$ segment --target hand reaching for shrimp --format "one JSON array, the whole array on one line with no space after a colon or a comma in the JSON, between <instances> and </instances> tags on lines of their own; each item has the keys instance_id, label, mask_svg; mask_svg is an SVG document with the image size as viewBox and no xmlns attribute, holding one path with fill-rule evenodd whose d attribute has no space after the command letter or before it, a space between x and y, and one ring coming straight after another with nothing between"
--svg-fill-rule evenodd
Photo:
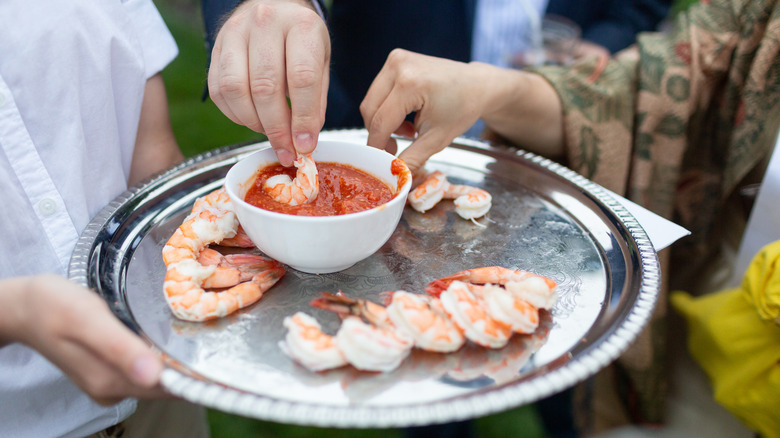
<instances>
[{"instance_id":1,"label":"hand reaching for shrimp","mask_svg":"<svg viewBox=\"0 0 780 438\"><path fill-rule=\"evenodd\" d=\"M368 133L368 144L395 153L397 147L391 133L414 138L413 143L400 155L412 172L417 172L430 156L446 147L456 137L467 131L478 119L482 119L490 130L518 145L551 158L560 157L563 152L563 137L561 107L556 91L541 76L517 70L506 69L478 62L464 63L419 54L396 48L388 57L383 67L368 90L360 108ZM417 111L413 125L405 121L406 115Z\"/></svg>"},{"instance_id":2,"label":"hand reaching for shrimp","mask_svg":"<svg viewBox=\"0 0 780 438\"><path fill-rule=\"evenodd\" d=\"M466 131L480 116L483 104L479 86L484 79L483 64L474 63L468 64L419 54L396 48L389 56L385 64L371 85L360 107L365 125L369 132L368 145L384 148L395 154L395 145L390 136L393 132L410 137L417 135L413 143L401 156L413 172L420 168L431 155L442 149L456 137ZM417 111L413 127L404 120L408 114Z\"/></svg>"},{"instance_id":3,"label":"hand reaching for shrimp","mask_svg":"<svg viewBox=\"0 0 780 438\"><path fill-rule=\"evenodd\" d=\"M36 350L64 372L72 381L97 402L107 406L118 402L127 397L148 398L171 398L159 385L159 379L163 366L161 360L144 341L129 330L112 314L104 301L93 292L54 274L32 277L17 277L0 281L0 346L8 343L19 342Z\"/></svg>"},{"instance_id":4,"label":"hand reaching for shrimp","mask_svg":"<svg viewBox=\"0 0 780 438\"><path fill-rule=\"evenodd\" d=\"M330 41L325 23L317 14L308 0L293 0L285 2L262 0L250 0L241 3L223 25L215 41L208 76L208 85L211 98L223 113L234 122L266 135L282 165L291 166L297 153L308 154L315 149L318 134L324 123L327 90L329 81ZM286 102L289 95L290 105Z\"/></svg>"}]
</instances>

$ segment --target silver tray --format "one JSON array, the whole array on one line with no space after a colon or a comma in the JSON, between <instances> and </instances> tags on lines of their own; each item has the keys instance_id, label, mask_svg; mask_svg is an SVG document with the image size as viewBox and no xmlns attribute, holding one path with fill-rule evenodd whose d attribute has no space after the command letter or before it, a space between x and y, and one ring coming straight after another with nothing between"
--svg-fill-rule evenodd
<instances>
[{"instance_id":1,"label":"silver tray","mask_svg":"<svg viewBox=\"0 0 780 438\"><path fill-rule=\"evenodd\" d=\"M493 194L493 206L483 227L459 218L446 200L424 215L407 208L394 235L375 255L344 271L325 275L306 274L291 269L258 303L221 320L199 324L177 320L168 309L161 290L165 271L160 250L197 198L220 186L231 165L263 144L237 145L202 154L121 194L93 219L79 240L69 267L70 278L101 293L116 315L159 350L168 363L161 382L172 393L202 405L245 416L291 424L352 428L412 426L462 420L507 410L559 392L596 373L620 355L647 323L660 289L658 258L648 237L632 215L604 189L564 167L530 153L460 137L453 145L431 158L426 167L444 171L452 181L482 187ZM493 265L527 270L551 277L559 283L559 301L534 335L516 336L507 348L489 351L469 345L455 354L443 355L415 351L398 369L389 373L364 373L348 367L321 373L310 373L287 358L277 345L285 333L281 319L301 309L310 312L333 334L338 326L338 316L310 307L308 302L324 290L380 301L382 291L402 289L422 293L428 281L465 269ZM366 142L364 130L323 132L320 138Z\"/></svg>"}]
</instances>

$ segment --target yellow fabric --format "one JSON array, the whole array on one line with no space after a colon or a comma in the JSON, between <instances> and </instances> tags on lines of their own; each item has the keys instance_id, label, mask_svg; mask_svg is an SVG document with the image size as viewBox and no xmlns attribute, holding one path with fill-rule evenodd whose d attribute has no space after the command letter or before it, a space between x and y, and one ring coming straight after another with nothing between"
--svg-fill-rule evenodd
<instances>
[{"instance_id":1,"label":"yellow fabric","mask_svg":"<svg viewBox=\"0 0 780 438\"><path fill-rule=\"evenodd\" d=\"M755 256L746 272L740 288L695 298L684 292L674 292L671 297L672 306L687 319L689 335L688 346L691 354L708 375L713 385L715 399L749 427L765 437L780 437L780 326L776 323L780 310L780 240L766 246Z\"/></svg>"}]
</instances>

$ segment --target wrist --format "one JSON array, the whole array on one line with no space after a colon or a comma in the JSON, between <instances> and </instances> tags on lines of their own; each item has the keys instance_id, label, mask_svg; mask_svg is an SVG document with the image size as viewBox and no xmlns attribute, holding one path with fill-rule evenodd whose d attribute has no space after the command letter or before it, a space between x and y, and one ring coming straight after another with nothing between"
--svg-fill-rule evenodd
<instances>
[{"instance_id":1,"label":"wrist","mask_svg":"<svg viewBox=\"0 0 780 438\"><path fill-rule=\"evenodd\" d=\"M314 11L325 21L327 21L327 11L324 2L317 0L281 0L281 1L287 3L296 3L306 7ZM247 4L262 4L279 3L280 0L241 0L236 3L234 11Z\"/></svg>"}]
</instances>

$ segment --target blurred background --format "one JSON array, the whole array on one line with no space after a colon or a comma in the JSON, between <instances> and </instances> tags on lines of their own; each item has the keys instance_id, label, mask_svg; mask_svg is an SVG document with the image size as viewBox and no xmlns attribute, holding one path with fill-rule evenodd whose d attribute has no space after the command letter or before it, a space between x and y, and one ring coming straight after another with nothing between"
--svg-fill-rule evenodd
<instances>
[{"instance_id":1,"label":"blurred background","mask_svg":"<svg viewBox=\"0 0 780 438\"><path fill-rule=\"evenodd\" d=\"M262 141L265 137L244 127L236 125L221 113L211 101L203 98L206 82L206 54L204 43L204 29L199 0L154 0L176 41L180 52L178 57L163 71L169 102L172 125L178 142L185 156L190 157L215 148L233 144ZM336 437L353 438L403 438L403 432L395 429L369 430L348 430L293 426L245 418L210 409L208 414L213 438L251 437L320 438ZM548 438L535 408L532 404L498 414L480 418L475 421L477 436L488 438L508 437L539 438ZM677 0L672 13L679 12L698 0Z\"/></svg>"}]
</instances>

